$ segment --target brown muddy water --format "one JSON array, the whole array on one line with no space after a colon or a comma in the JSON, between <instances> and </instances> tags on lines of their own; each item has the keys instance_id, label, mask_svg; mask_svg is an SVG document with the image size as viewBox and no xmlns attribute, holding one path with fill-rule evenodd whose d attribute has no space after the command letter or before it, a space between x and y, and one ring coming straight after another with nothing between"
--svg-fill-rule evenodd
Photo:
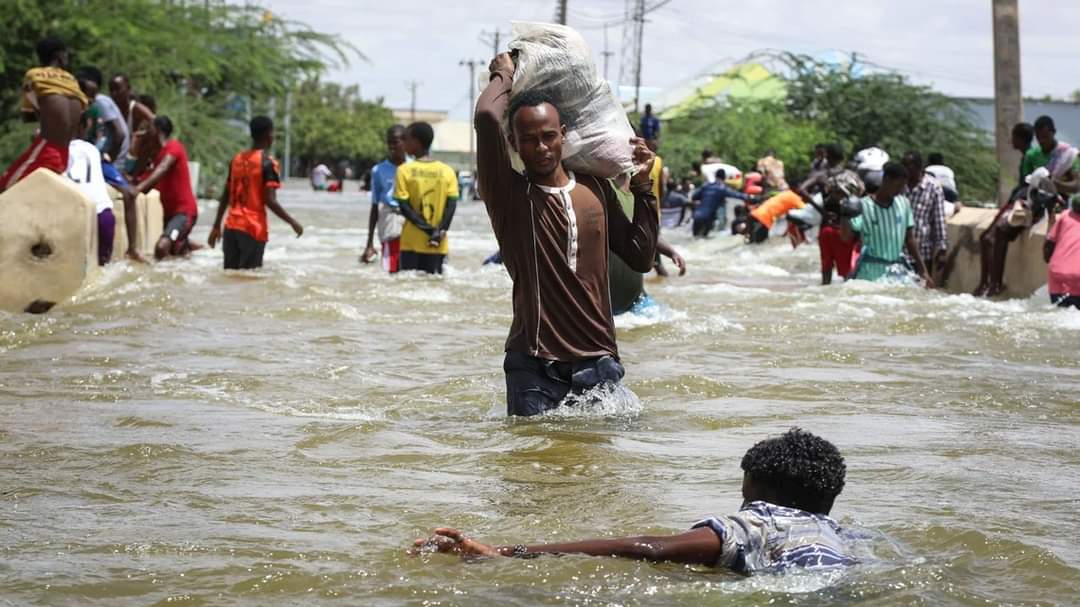
<instances>
[{"instance_id":1,"label":"brown muddy water","mask_svg":"<svg viewBox=\"0 0 1080 607\"><path fill-rule=\"evenodd\" d=\"M694 243L682 229L667 234L691 263L689 275L647 285L664 309L655 316L619 318L619 339L633 398L532 421L504 417L501 347L510 322L510 281L501 268L480 266L496 244L479 203L464 206L452 230L450 267L445 277L389 276L357 262L370 208L358 194L319 194L285 189L281 200L307 227L300 240L275 218L264 270L254 275L225 274L219 251L202 251L186 262L111 266L75 301L41 317L0 315L0 605L1048 605L1080 604L1080 312L1051 309L1042 293L1027 301L987 302L899 285L853 284L819 288L815 247L793 251L782 241L751 250L726 235ZM619 534L679 532L706 515L730 513L740 507L740 457L755 441L797 425L833 440L848 457L848 484L832 514L864 535L864 564L842 575L745 578L704 569L572 556L463 563L445 554L410 558L403 548L435 525L454 525L490 542L537 542ZM215 204L204 202L196 236L204 241Z\"/></svg>"}]
</instances>

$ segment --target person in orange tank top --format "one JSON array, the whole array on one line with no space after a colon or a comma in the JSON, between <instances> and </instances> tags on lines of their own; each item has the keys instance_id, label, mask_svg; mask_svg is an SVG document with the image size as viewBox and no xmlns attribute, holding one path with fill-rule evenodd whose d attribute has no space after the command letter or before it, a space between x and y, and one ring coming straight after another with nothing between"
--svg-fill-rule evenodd
<instances>
[{"instance_id":1,"label":"person in orange tank top","mask_svg":"<svg viewBox=\"0 0 1080 607\"><path fill-rule=\"evenodd\" d=\"M303 232L303 227L284 210L277 201L276 192L280 187L278 164L268 152L273 143L274 133L272 119L264 116L257 116L250 121L250 131L253 142L251 149L239 153L231 160L229 174L208 241L212 249L221 237L223 245L224 269L252 269L261 267L266 243L268 239L267 208L292 227L298 238ZM221 225L223 217L225 221L224 237L222 238Z\"/></svg>"}]
</instances>

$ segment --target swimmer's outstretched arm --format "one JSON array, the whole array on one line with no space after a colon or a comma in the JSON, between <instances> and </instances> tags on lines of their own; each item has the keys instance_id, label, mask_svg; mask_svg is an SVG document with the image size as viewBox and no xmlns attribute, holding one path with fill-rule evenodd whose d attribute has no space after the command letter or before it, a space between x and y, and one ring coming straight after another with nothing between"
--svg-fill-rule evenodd
<instances>
[{"instance_id":1,"label":"swimmer's outstretched arm","mask_svg":"<svg viewBox=\"0 0 1080 607\"><path fill-rule=\"evenodd\" d=\"M722 547L719 537L710 528L699 528L688 532L670 536L648 536L600 539L554 544L492 546L470 539L457 529L447 528L436 528L430 538L414 541L413 555L425 551L457 554L463 557L507 557L528 558L546 554L582 554L592 556L616 557L655 562L670 562L713 566L718 562Z\"/></svg>"}]
</instances>

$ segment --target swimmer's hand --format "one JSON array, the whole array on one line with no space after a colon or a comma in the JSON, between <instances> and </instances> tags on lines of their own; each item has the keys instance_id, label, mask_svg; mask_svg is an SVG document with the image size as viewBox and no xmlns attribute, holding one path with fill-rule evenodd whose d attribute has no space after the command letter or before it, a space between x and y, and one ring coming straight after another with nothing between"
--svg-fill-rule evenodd
<instances>
[{"instance_id":1,"label":"swimmer's hand","mask_svg":"<svg viewBox=\"0 0 1080 607\"><path fill-rule=\"evenodd\" d=\"M220 238L221 234L220 227L218 224L213 225L208 237L208 241L207 242L210 248L215 248L217 242Z\"/></svg>"},{"instance_id":2,"label":"swimmer's hand","mask_svg":"<svg viewBox=\"0 0 1080 607\"><path fill-rule=\"evenodd\" d=\"M515 66L514 61L510 54L505 52L496 55L489 65L489 72L493 74L500 71L512 74L515 72Z\"/></svg>"},{"instance_id":3,"label":"swimmer's hand","mask_svg":"<svg viewBox=\"0 0 1080 607\"><path fill-rule=\"evenodd\" d=\"M408 552L414 556L425 553L447 553L456 554L464 558L489 557L503 556L494 546L484 544L466 537L463 533L456 529L450 528L436 528L432 536L426 539L421 538L414 541L414 547Z\"/></svg>"},{"instance_id":4,"label":"swimmer's hand","mask_svg":"<svg viewBox=\"0 0 1080 607\"><path fill-rule=\"evenodd\" d=\"M302 225L294 220L291 224L291 226L295 233L297 238L303 235L304 230Z\"/></svg>"}]
</instances>

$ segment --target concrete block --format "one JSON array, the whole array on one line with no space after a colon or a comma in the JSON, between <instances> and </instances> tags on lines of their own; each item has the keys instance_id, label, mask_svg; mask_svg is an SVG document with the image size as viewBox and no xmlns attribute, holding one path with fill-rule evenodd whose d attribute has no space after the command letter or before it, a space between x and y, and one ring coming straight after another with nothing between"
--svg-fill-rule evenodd
<instances>
[{"instance_id":1,"label":"concrete block","mask_svg":"<svg viewBox=\"0 0 1080 607\"><path fill-rule=\"evenodd\" d=\"M977 288L981 274L979 238L990 225L998 210L965 207L947 221L947 229L950 246L944 288L951 293L971 293ZM1045 217L1040 222L1019 236L1009 246L1004 276L1005 298L1028 298L1047 282L1047 267L1043 259L1043 247L1045 240L1047 222Z\"/></svg>"}]
</instances>

